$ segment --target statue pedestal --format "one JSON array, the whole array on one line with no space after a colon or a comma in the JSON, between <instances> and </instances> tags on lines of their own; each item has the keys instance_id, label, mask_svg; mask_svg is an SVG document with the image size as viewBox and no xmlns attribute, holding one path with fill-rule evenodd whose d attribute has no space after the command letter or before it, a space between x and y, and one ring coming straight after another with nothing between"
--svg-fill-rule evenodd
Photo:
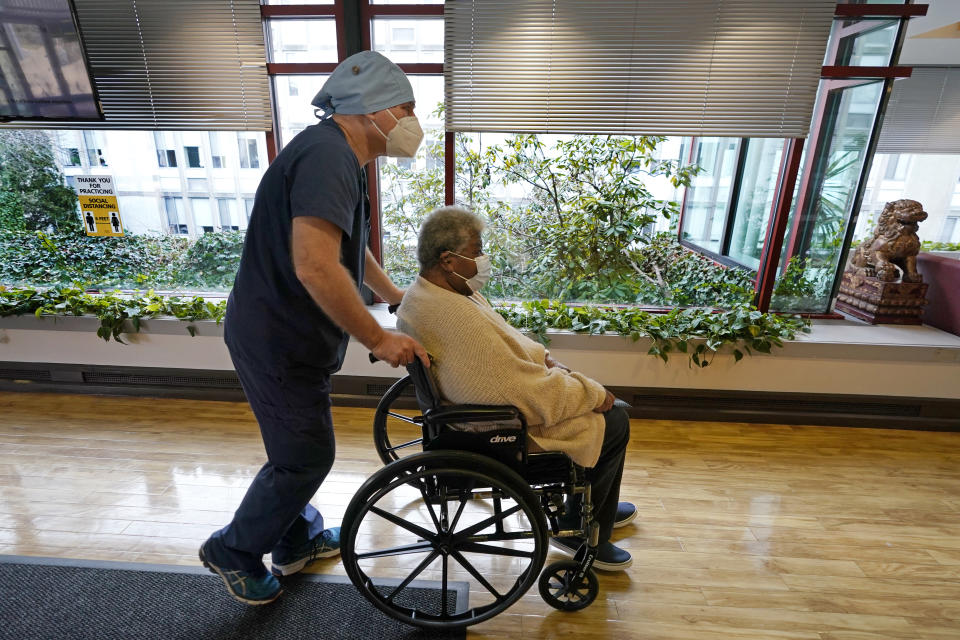
<instances>
[{"instance_id":1,"label":"statue pedestal","mask_svg":"<svg viewBox=\"0 0 960 640\"><path fill-rule=\"evenodd\" d=\"M835 310L866 321L872 324L887 324L918 325L922 323L921 318L926 301L927 283L884 282L874 277L861 276L847 270L843 275L839 295L835 306Z\"/></svg>"}]
</instances>

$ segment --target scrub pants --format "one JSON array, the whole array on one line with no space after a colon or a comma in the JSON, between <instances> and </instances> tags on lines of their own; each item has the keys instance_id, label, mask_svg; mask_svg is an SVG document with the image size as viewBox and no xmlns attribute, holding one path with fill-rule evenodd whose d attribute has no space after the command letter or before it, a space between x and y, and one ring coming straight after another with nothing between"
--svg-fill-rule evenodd
<instances>
[{"instance_id":1,"label":"scrub pants","mask_svg":"<svg viewBox=\"0 0 960 640\"><path fill-rule=\"evenodd\" d=\"M605 422L605 430L599 459L594 467L586 469L586 478L591 482L592 500L595 520L599 523L599 545L609 541L612 531L618 505L627 445L630 437L630 422L626 409L630 405L620 400L616 400L614 406L603 414ZM577 494L568 501L568 512L561 524L575 526L579 524L580 505L582 501L582 494Z\"/></svg>"},{"instance_id":2,"label":"scrub pants","mask_svg":"<svg viewBox=\"0 0 960 640\"><path fill-rule=\"evenodd\" d=\"M257 474L229 524L211 536L214 555L225 569L260 572L263 568L262 556L269 551L275 560L288 559L324 529L323 516L309 503L334 463L335 444L329 398L330 384L329 376L314 369L290 370L280 375L268 373L254 361L248 360L238 348L228 342L228 348L243 389L259 424L268 460Z\"/></svg>"}]
</instances>

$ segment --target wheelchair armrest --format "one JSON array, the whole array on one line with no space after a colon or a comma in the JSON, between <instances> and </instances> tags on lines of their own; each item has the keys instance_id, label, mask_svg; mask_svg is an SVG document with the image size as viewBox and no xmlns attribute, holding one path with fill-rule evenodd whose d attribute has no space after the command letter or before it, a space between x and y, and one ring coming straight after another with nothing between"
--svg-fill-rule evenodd
<instances>
[{"instance_id":1,"label":"wheelchair armrest","mask_svg":"<svg viewBox=\"0 0 960 640\"><path fill-rule=\"evenodd\" d=\"M450 406L441 406L428 411L424 415L425 421L438 425L461 422L484 422L507 421L522 418L518 409L513 406L467 405L452 405Z\"/></svg>"}]
</instances>

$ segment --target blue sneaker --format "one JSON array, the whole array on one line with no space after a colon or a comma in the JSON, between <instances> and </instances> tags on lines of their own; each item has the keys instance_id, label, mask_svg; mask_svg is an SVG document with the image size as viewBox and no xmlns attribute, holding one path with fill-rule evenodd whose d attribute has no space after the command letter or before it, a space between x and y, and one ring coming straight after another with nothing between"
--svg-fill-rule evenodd
<instances>
[{"instance_id":1,"label":"blue sneaker","mask_svg":"<svg viewBox=\"0 0 960 640\"><path fill-rule=\"evenodd\" d=\"M612 572L625 570L632 565L632 558L629 552L616 546L609 542L598 544L597 555L592 566L595 569ZM581 538L556 537L550 539L550 544L564 553L574 557L584 542Z\"/></svg>"},{"instance_id":2,"label":"blue sneaker","mask_svg":"<svg viewBox=\"0 0 960 640\"><path fill-rule=\"evenodd\" d=\"M205 568L221 577L230 594L239 601L251 605L260 605L270 603L277 599L282 592L282 588L276 578L264 570L262 574L256 572L237 570L227 570L215 564L209 560L208 541L200 547L199 558Z\"/></svg>"},{"instance_id":3,"label":"blue sneaker","mask_svg":"<svg viewBox=\"0 0 960 640\"><path fill-rule=\"evenodd\" d=\"M273 575L279 577L295 574L316 560L335 556L340 553L340 526L324 530L296 552L286 557L278 557L274 556L271 568Z\"/></svg>"},{"instance_id":4,"label":"blue sneaker","mask_svg":"<svg viewBox=\"0 0 960 640\"><path fill-rule=\"evenodd\" d=\"M629 502L619 502L618 505L614 522L613 528L617 528L625 526L634 520L638 514L638 510L636 506Z\"/></svg>"}]
</instances>

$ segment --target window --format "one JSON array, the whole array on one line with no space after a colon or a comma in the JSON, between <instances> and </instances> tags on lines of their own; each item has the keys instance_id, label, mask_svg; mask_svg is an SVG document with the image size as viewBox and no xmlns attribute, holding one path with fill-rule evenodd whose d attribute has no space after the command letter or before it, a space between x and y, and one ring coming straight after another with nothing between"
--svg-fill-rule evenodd
<instances>
[{"instance_id":1,"label":"window","mask_svg":"<svg viewBox=\"0 0 960 640\"><path fill-rule=\"evenodd\" d=\"M187 163L190 168L202 168L202 165L200 157L200 149L196 146L188 146L184 148L187 158Z\"/></svg>"},{"instance_id":2,"label":"window","mask_svg":"<svg viewBox=\"0 0 960 640\"><path fill-rule=\"evenodd\" d=\"M901 154L891 154L888 159L884 176L884 180L903 181L906 179L907 170L909 163L909 156L906 157Z\"/></svg>"},{"instance_id":3,"label":"window","mask_svg":"<svg viewBox=\"0 0 960 640\"><path fill-rule=\"evenodd\" d=\"M63 165L66 167L78 167L82 165L79 148L74 147L63 149Z\"/></svg>"},{"instance_id":4,"label":"window","mask_svg":"<svg viewBox=\"0 0 960 640\"><path fill-rule=\"evenodd\" d=\"M212 208L211 207L210 198L190 198L190 205L196 229L204 233L210 233L214 231L215 226Z\"/></svg>"},{"instance_id":5,"label":"window","mask_svg":"<svg viewBox=\"0 0 960 640\"><path fill-rule=\"evenodd\" d=\"M838 43L836 47L828 48L828 56L824 63L826 65L864 66L887 66L890 62L895 45L899 22L898 20L865 19L857 20L838 20L833 23L831 38ZM828 57L830 52L834 52L833 58ZM852 31L852 35L841 35Z\"/></svg>"},{"instance_id":6,"label":"window","mask_svg":"<svg viewBox=\"0 0 960 640\"><path fill-rule=\"evenodd\" d=\"M247 138L242 135L238 139L240 166L242 168L259 168L260 164L258 146L258 140L254 138Z\"/></svg>"},{"instance_id":7,"label":"window","mask_svg":"<svg viewBox=\"0 0 960 640\"><path fill-rule=\"evenodd\" d=\"M417 270L415 257L416 231L423 216L434 208L442 206L444 195L443 187L444 173L443 119L439 109L443 102L443 76L409 75L416 100L416 112L426 135L415 158L381 158L377 161L383 261L384 267L398 285L410 284L415 276Z\"/></svg>"},{"instance_id":8,"label":"window","mask_svg":"<svg viewBox=\"0 0 960 640\"><path fill-rule=\"evenodd\" d=\"M721 254L753 270L758 269L777 192L784 144L786 140L771 138L746 140L747 153L740 171L741 177L737 198L732 211L732 224L728 224Z\"/></svg>"},{"instance_id":9,"label":"window","mask_svg":"<svg viewBox=\"0 0 960 640\"><path fill-rule=\"evenodd\" d=\"M168 228L168 233L176 235L186 235L188 232L188 226L184 221L183 199L180 197L172 197L168 196L164 198L165 209Z\"/></svg>"},{"instance_id":10,"label":"window","mask_svg":"<svg viewBox=\"0 0 960 640\"><path fill-rule=\"evenodd\" d=\"M884 81L839 82L828 86L821 96L824 111L820 145L822 151L811 159L809 155L803 171L809 173L806 190L797 194L788 224L788 230L778 272L783 274L792 264L803 269L802 293L792 293L774 297L771 308L778 311L804 311L822 313L830 309L833 284L840 269L844 240L853 211L861 172L866 161L871 132L883 91Z\"/></svg>"},{"instance_id":11,"label":"window","mask_svg":"<svg viewBox=\"0 0 960 640\"><path fill-rule=\"evenodd\" d=\"M176 145L173 136L172 132L158 132L153 132L154 142L156 147L158 163L158 167L177 167L177 162L175 149Z\"/></svg>"},{"instance_id":12,"label":"window","mask_svg":"<svg viewBox=\"0 0 960 640\"><path fill-rule=\"evenodd\" d=\"M243 198L244 205L246 218L247 222L249 222L253 210L254 202L254 198Z\"/></svg>"},{"instance_id":13,"label":"window","mask_svg":"<svg viewBox=\"0 0 960 640\"><path fill-rule=\"evenodd\" d=\"M411 27L402 28L400 27L394 27L391 31L391 45L399 50L404 50L413 49L415 46L415 29Z\"/></svg>"},{"instance_id":14,"label":"window","mask_svg":"<svg viewBox=\"0 0 960 640\"><path fill-rule=\"evenodd\" d=\"M227 162L222 138L231 134L223 132L209 132L209 144L211 156L211 165L213 169L227 168Z\"/></svg>"},{"instance_id":15,"label":"window","mask_svg":"<svg viewBox=\"0 0 960 640\"><path fill-rule=\"evenodd\" d=\"M235 200L228 198L218 198L217 200L220 226L221 230L236 231L240 229L239 224L235 224L236 216L235 214L236 204Z\"/></svg>"},{"instance_id":16,"label":"window","mask_svg":"<svg viewBox=\"0 0 960 640\"><path fill-rule=\"evenodd\" d=\"M681 229L681 239L692 243L714 254L721 254L723 234L730 202L731 190L740 152L740 140L736 138L697 138L694 162L701 167L701 171L687 192L687 202Z\"/></svg>"},{"instance_id":17,"label":"window","mask_svg":"<svg viewBox=\"0 0 960 640\"><path fill-rule=\"evenodd\" d=\"M292 140L294 136L307 127L318 122L314 107L310 103L311 99L320 89L328 76L324 75L285 75L275 77L274 82L277 104L277 115L279 123L279 139L281 147Z\"/></svg>"},{"instance_id":18,"label":"window","mask_svg":"<svg viewBox=\"0 0 960 640\"><path fill-rule=\"evenodd\" d=\"M107 162L105 158L99 133L95 131L84 131L83 136L88 162L90 167L104 167L108 166Z\"/></svg>"},{"instance_id":19,"label":"window","mask_svg":"<svg viewBox=\"0 0 960 640\"><path fill-rule=\"evenodd\" d=\"M442 63L444 54L444 23L442 18L397 19L399 18L375 18L372 22L372 48L382 53L396 63Z\"/></svg>"},{"instance_id":20,"label":"window","mask_svg":"<svg viewBox=\"0 0 960 640\"><path fill-rule=\"evenodd\" d=\"M957 212L957 215L948 215L945 220L939 241L945 243L960 243L960 212Z\"/></svg>"},{"instance_id":21,"label":"window","mask_svg":"<svg viewBox=\"0 0 960 640\"><path fill-rule=\"evenodd\" d=\"M76 187L76 176L91 173L112 177L118 192L118 204L127 235L110 241L111 249L95 259L78 244L88 242L82 231L61 223L77 221L76 199L52 198L44 208L37 228L54 227L50 238L68 255L81 256L75 260L59 261L48 270L32 270L39 275L24 275L18 264L38 263L44 259L33 233L23 230L14 217L11 225L0 215L0 227L4 234L23 235L22 247L37 245L38 249L27 249L21 261L0 260L0 284L22 283L42 288L81 280L99 288L213 291L228 290L234 278L242 237L228 237L229 248L220 254L209 242L196 246L196 236L206 231L243 230L248 225L239 199L252 198L263 172L261 168L240 169L238 158L238 136L253 149L265 149L265 134L247 131L235 132L124 130L31 130L17 133L16 140L23 139L23 154L43 143L50 145L48 152L35 155L52 179L39 186L23 189L26 196L40 199L43 189L58 183ZM208 147L221 150L225 167L207 170L187 167L185 147ZM88 149L93 149L99 163L100 153L109 154L109 166L88 165ZM64 162L76 148L81 164L73 167ZM210 167L211 161L201 156L202 164ZM210 265L223 266L222 270L211 269Z\"/></svg>"},{"instance_id":22,"label":"window","mask_svg":"<svg viewBox=\"0 0 960 640\"><path fill-rule=\"evenodd\" d=\"M269 26L272 62L287 63L333 63L337 62L337 37L335 20L327 18L320 19L293 19L271 20Z\"/></svg>"}]
</instances>

